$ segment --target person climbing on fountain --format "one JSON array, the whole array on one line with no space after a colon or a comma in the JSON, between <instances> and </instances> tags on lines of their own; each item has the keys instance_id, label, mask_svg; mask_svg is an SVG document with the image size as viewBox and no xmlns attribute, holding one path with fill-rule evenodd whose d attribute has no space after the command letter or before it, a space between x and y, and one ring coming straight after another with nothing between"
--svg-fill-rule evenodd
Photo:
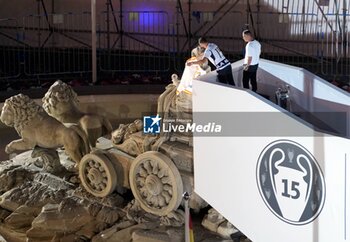
<instances>
[{"instance_id":1,"label":"person climbing on fountain","mask_svg":"<svg viewBox=\"0 0 350 242\"><path fill-rule=\"evenodd\" d=\"M193 49L192 49L191 53L191 57L195 59L202 56L205 50L205 49L201 47L198 44L198 46ZM205 71L207 73L209 73L211 71L211 67L209 66L208 59L207 59L203 62L204 63L200 65L201 69Z\"/></svg>"},{"instance_id":2,"label":"person climbing on fountain","mask_svg":"<svg viewBox=\"0 0 350 242\"><path fill-rule=\"evenodd\" d=\"M227 58L224 56L222 52L216 44L208 42L205 37L201 37L198 41L200 47L206 50L204 52L202 55L198 56L196 61L191 61L186 64L190 66L194 64L202 65L204 63L209 60L216 68L216 70L218 74L218 78L219 82L232 85L233 86L235 86L234 78L233 77L231 65Z\"/></svg>"}]
</instances>

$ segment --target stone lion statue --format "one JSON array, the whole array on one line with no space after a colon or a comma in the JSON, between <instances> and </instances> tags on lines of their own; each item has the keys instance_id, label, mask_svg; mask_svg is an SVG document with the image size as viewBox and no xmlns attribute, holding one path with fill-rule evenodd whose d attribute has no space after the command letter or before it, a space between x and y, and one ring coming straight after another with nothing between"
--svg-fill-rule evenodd
<instances>
[{"instance_id":1,"label":"stone lion statue","mask_svg":"<svg viewBox=\"0 0 350 242\"><path fill-rule=\"evenodd\" d=\"M14 127L21 139L15 140L9 143L5 148L5 152L9 154L15 152L28 150L38 146L44 148L56 148L64 146L66 152L70 157L73 160L78 163L85 154L89 153L89 146L86 134L78 126L74 125L67 127L46 113L42 108L26 95L20 94L7 98L2 109L0 119L6 126Z\"/></svg>"},{"instance_id":2,"label":"stone lion statue","mask_svg":"<svg viewBox=\"0 0 350 242\"><path fill-rule=\"evenodd\" d=\"M91 146L95 147L97 139L102 136L106 134L110 134L112 131L112 127L108 119L101 115L93 114L88 114L83 112L79 110L78 103L77 95L71 87L62 81L58 80L51 86L45 95L42 100L44 110L51 116L63 123L74 123L79 125L84 131L87 135Z\"/></svg>"}]
</instances>

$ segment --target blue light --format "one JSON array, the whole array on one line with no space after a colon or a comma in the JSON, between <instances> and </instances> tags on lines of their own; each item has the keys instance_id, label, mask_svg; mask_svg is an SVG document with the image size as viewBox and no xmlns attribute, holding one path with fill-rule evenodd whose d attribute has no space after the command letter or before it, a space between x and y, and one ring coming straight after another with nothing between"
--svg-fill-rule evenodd
<instances>
[{"instance_id":1,"label":"blue light","mask_svg":"<svg viewBox=\"0 0 350 242\"><path fill-rule=\"evenodd\" d=\"M136 18L134 15L134 21L137 21L139 26L146 27L150 27L159 25L160 20L163 13L160 12L156 10L151 6L143 5L138 5L134 12L137 16Z\"/></svg>"},{"instance_id":2,"label":"blue light","mask_svg":"<svg viewBox=\"0 0 350 242\"><path fill-rule=\"evenodd\" d=\"M142 26L157 26L159 22L159 13L155 12L140 12L139 15L139 24Z\"/></svg>"}]
</instances>

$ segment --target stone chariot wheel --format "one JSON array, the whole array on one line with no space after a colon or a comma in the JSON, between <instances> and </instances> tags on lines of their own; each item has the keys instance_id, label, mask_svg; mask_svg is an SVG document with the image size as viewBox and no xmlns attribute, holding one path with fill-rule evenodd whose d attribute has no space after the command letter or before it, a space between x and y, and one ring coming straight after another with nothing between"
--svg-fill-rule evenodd
<instances>
[{"instance_id":1,"label":"stone chariot wheel","mask_svg":"<svg viewBox=\"0 0 350 242\"><path fill-rule=\"evenodd\" d=\"M91 153L84 156L81 160L79 164L79 176L82 184L87 191L93 195L99 197L104 197L110 194L114 191L117 184L117 177L116 172L111 162L108 157L101 153Z\"/></svg>"},{"instance_id":2,"label":"stone chariot wheel","mask_svg":"<svg viewBox=\"0 0 350 242\"><path fill-rule=\"evenodd\" d=\"M161 216L167 215L170 212L177 209L181 202L183 191L183 183L179 171L170 158L163 154L155 151L148 151L136 157L136 158L132 163L130 168L129 177L130 186L134 196L144 210L153 214Z\"/></svg>"}]
</instances>

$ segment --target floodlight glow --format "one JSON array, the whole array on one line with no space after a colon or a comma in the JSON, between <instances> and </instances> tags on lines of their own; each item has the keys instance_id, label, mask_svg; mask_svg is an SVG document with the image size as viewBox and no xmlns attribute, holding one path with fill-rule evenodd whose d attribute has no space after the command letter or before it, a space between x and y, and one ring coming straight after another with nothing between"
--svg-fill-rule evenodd
<instances>
[{"instance_id":1,"label":"floodlight glow","mask_svg":"<svg viewBox=\"0 0 350 242\"><path fill-rule=\"evenodd\" d=\"M337 18L343 18L344 14L343 9L347 9L348 6L344 6L342 1L329 1L328 4L322 4L322 2L317 3L317 1L305 1L304 5L299 2L301 1L288 1L287 5L283 3L285 1L278 1L264 0L265 4L272 7L278 11L279 15L279 23L290 24L290 33L293 35L309 34L320 33L319 37L332 33L332 29L334 31L340 32L337 24ZM349 18L350 14L346 12L344 17ZM338 8L339 14L335 14ZM327 18L327 24L325 18Z\"/></svg>"},{"instance_id":2,"label":"floodlight glow","mask_svg":"<svg viewBox=\"0 0 350 242\"><path fill-rule=\"evenodd\" d=\"M286 83L302 92L304 92L304 74L302 70L301 72L301 68L290 66L285 65L280 63L265 61L264 61L260 63L260 67L266 71L267 72L281 80L282 80Z\"/></svg>"},{"instance_id":3,"label":"floodlight glow","mask_svg":"<svg viewBox=\"0 0 350 242\"><path fill-rule=\"evenodd\" d=\"M323 100L329 101L335 103L346 105L350 107L350 102L349 95L344 92L345 93L340 92L340 91L324 81L322 81L318 78L314 78L313 83L313 96L316 98Z\"/></svg>"}]
</instances>

